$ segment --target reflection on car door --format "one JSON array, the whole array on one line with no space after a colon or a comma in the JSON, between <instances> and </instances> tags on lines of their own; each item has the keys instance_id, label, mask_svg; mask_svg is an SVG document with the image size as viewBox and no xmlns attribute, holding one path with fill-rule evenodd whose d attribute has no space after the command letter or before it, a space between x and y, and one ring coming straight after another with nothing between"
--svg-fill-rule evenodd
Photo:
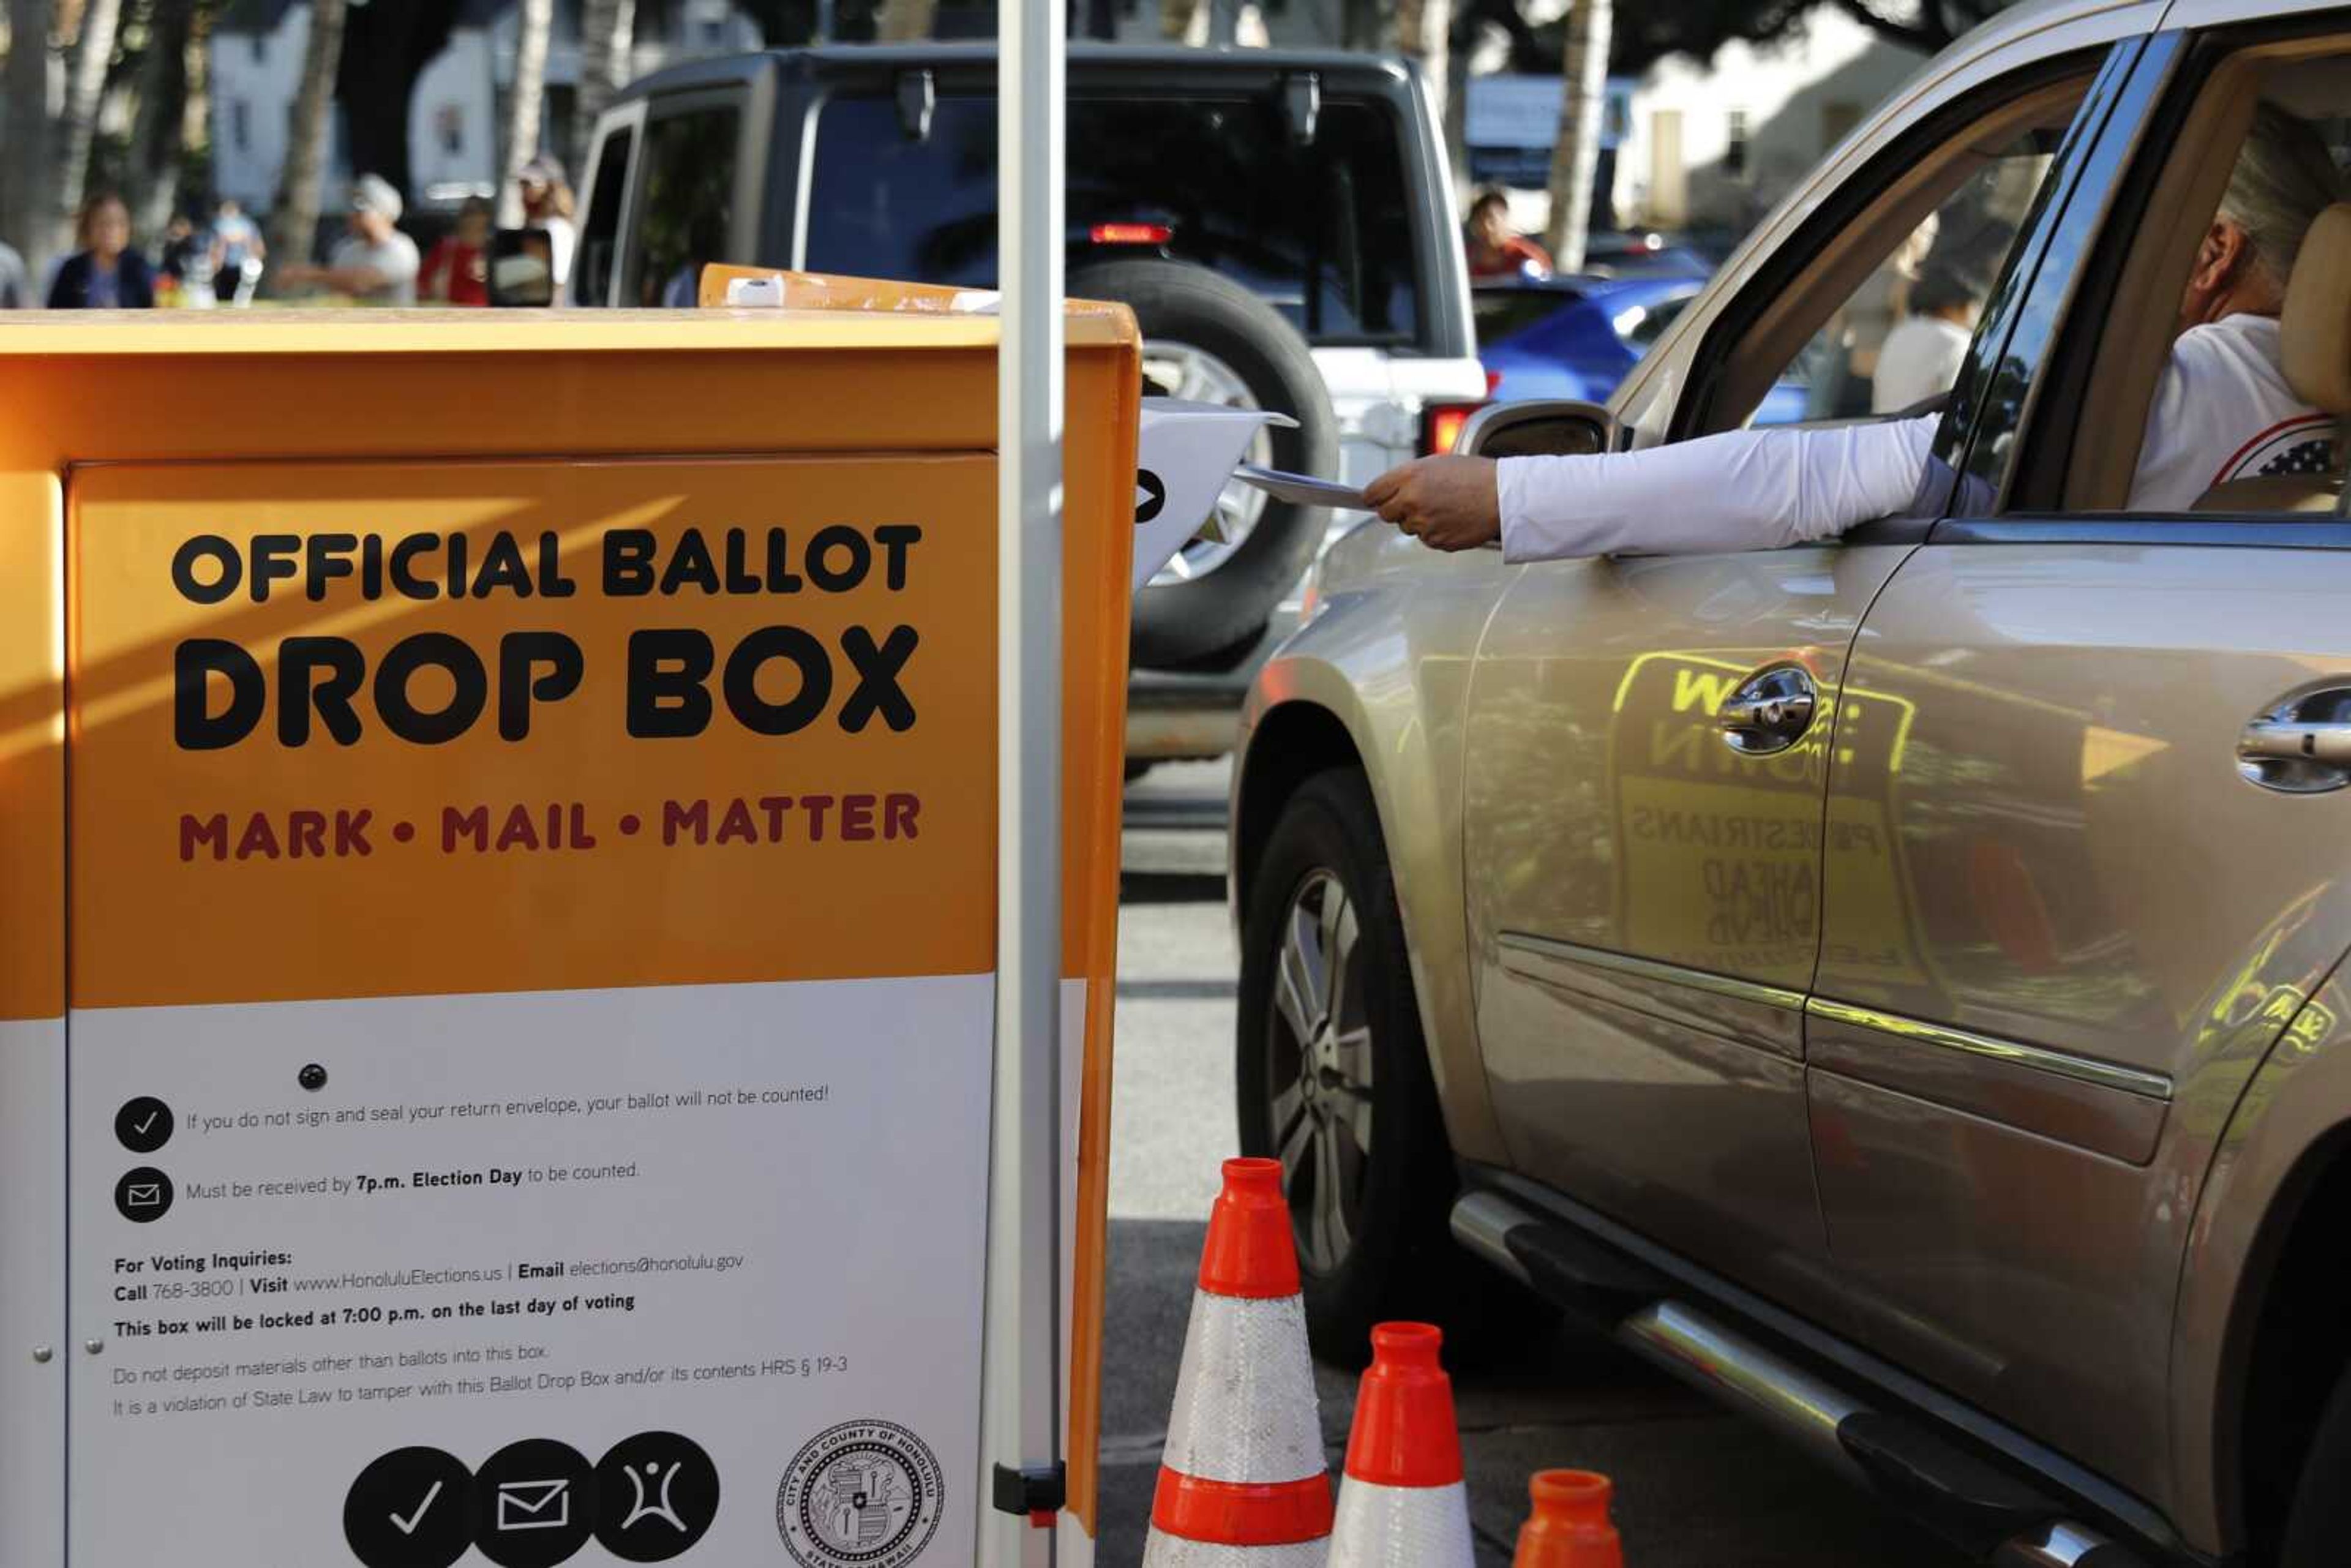
<instances>
[{"instance_id":1,"label":"reflection on car door","mask_svg":"<svg viewBox=\"0 0 2351 1568\"><path fill-rule=\"evenodd\" d=\"M1527 568L1505 593L1482 640L1473 674L1465 777L1466 870L1481 1044L1504 1134L1519 1168L1684 1251L1751 1279L1810 1272L1822 1249L1804 1126L1800 1011L1813 964L1829 713L1840 698L1847 645L1862 612L1908 547L1860 544L1715 557L1562 561ZM1784 750L1741 750L1716 716L1754 675L1768 671L1781 691Z\"/></svg>"}]
</instances>

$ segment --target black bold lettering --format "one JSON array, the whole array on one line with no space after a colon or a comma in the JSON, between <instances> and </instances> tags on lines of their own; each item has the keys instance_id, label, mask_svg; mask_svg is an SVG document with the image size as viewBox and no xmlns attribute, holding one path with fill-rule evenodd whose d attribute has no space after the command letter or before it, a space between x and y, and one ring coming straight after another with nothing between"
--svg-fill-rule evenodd
<instances>
[{"instance_id":1,"label":"black bold lettering","mask_svg":"<svg viewBox=\"0 0 2351 1568\"><path fill-rule=\"evenodd\" d=\"M519 597L530 597L534 591L525 557L512 535L502 530L492 536L470 590L470 597L482 598L501 587Z\"/></svg>"},{"instance_id":2,"label":"black bold lettering","mask_svg":"<svg viewBox=\"0 0 2351 1568\"><path fill-rule=\"evenodd\" d=\"M247 736L261 718L266 701L266 683L257 662L242 645L220 639L199 638L183 641L174 652L174 727L176 745L186 750L215 750L236 744ZM210 710L210 675L216 674L227 679L230 697L226 709L215 716Z\"/></svg>"},{"instance_id":3,"label":"black bold lettering","mask_svg":"<svg viewBox=\"0 0 2351 1568\"><path fill-rule=\"evenodd\" d=\"M899 684L899 675L919 642L915 628L903 624L893 629L878 648L865 627L852 624L842 632L842 648L855 668L859 684L841 710L839 722L845 732L859 733L878 710L892 731L904 732L916 722L915 709Z\"/></svg>"},{"instance_id":4,"label":"black bold lettering","mask_svg":"<svg viewBox=\"0 0 2351 1568\"><path fill-rule=\"evenodd\" d=\"M461 639L444 632L419 632L392 644L378 666L372 688L375 709L386 727L402 738L419 745L441 745L463 734L480 716L487 699L487 676L479 656ZM448 705L437 712L426 713L414 705L408 689L414 675L427 665L438 665L449 674L454 687Z\"/></svg>"},{"instance_id":5,"label":"black bold lettering","mask_svg":"<svg viewBox=\"0 0 2351 1568\"><path fill-rule=\"evenodd\" d=\"M528 735L532 703L552 703L565 699L579 688L584 669L584 659L577 643L569 635L549 632L510 632L501 639L499 656L499 735L507 741L519 741ZM536 665L544 665L547 673L534 676L531 672Z\"/></svg>"},{"instance_id":6,"label":"black bold lettering","mask_svg":"<svg viewBox=\"0 0 2351 1568\"><path fill-rule=\"evenodd\" d=\"M860 584L871 570L871 545L860 529L845 525L832 525L820 530L811 538L806 565L809 580L826 591L839 592L851 591ZM838 570L831 566L830 555L837 548L847 551L848 564Z\"/></svg>"},{"instance_id":7,"label":"black bold lettering","mask_svg":"<svg viewBox=\"0 0 2351 1568\"><path fill-rule=\"evenodd\" d=\"M636 738L677 738L696 737L707 727L713 706L705 684L716 661L709 637L693 629L646 629L630 634L625 727Z\"/></svg>"},{"instance_id":8,"label":"black bold lettering","mask_svg":"<svg viewBox=\"0 0 2351 1568\"><path fill-rule=\"evenodd\" d=\"M298 536L288 534L256 535L251 541L250 597L255 603L266 602L272 581L297 577L300 570L298 559L302 541Z\"/></svg>"},{"instance_id":9,"label":"black bold lettering","mask_svg":"<svg viewBox=\"0 0 2351 1568\"><path fill-rule=\"evenodd\" d=\"M280 742L290 748L304 746L309 738L311 713L314 704L329 735L340 746L350 747L360 739L362 727L350 701L364 679L364 659L356 645L338 637L291 637L279 643L280 682L278 727ZM315 674L327 670L329 678L313 685Z\"/></svg>"},{"instance_id":10,"label":"black bold lettering","mask_svg":"<svg viewBox=\"0 0 2351 1568\"><path fill-rule=\"evenodd\" d=\"M577 584L564 573L561 563L559 533L547 529L539 535L538 591L542 596L549 598L567 598L577 594Z\"/></svg>"},{"instance_id":11,"label":"black bold lettering","mask_svg":"<svg viewBox=\"0 0 2351 1568\"><path fill-rule=\"evenodd\" d=\"M323 601L327 596L327 585L330 579L353 576L354 569L350 557L359 548L358 537L348 533L322 533L309 536L307 542L306 597L312 601Z\"/></svg>"},{"instance_id":12,"label":"black bold lettering","mask_svg":"<svg viewBox=\"0 0 2351 1568\"><path fill-rule=\"evenodd\" d=\"M442 590L436 580L416 575L412 563L417 556L427 553L438 545L439 535L426 533L405 536L392 548L389 561L389 577L393 590L404 598L430 601L438 597Z\"/></svg>"},{"instance_id":13,"label":"black bold lettering","mask_svg":"<svg viewBox=\"0 0 2351 1568\"><path fill-rule=\"evenodd\" d=\"M922 538L921 528L912 525L883 525L873 529L873 538L883 549L886 587L893 591L904 591L907 580L906 556L911 547Z\"/></svg>"},{"instance_id":14,"label":"black bold lettering","mask_svg":"<svg viewBox=\"0 0 2351 1568\"><path fill-rule=\"evenodd\" d=\"M754 733L773 737L792 734L812 723L822 712L831 694L832 677L830 657L815 637L797 626L778 625L762 628L747 636L729 657L723 682L727 706L738 722ZM763 664L778 658L789 660L799 668L799 689L789 701L772 705L759 695L757 682Z\"/></svg>"},{"instance_id":15,"label":"black bold lettering","mask_svg":"<svg viewBox=\"0 0 2351 1568\"><path fill-rule=\"evenodd\" d=\"M721 591L717 570L700 530L689 527L683 531L662 578L661 591L665 596L674 595L683 587L695 587L710 595Z\"/></svg>"},{"instance_id":16,"label":"black bold lettering","mask_svg":"<svg viewBox=\"0 0 2351 1568\"><path fill-rule=\"evenodd\" d=\"M639 597L650 593L655 581L652 564L655 552L655 538L650 530L639 528L615 528L603 535L603 591L607 597Z\"/></svg>"},{"instance_id":17,"label":"black bold lettering","mask_svg":"<svg viewBox=\"0 0 2351 1568\"><path fill-rule=\"evenodd\" d=\"M199 535L183 542L174 553L171 570L173 584L183 597L197 604L219 603L235 593L242 579L243 559L234 545L219 535ZM217 580L209 583L199 580L193 570L197 562L209 559L217 564Z\"/></svg>"}]
</instances>

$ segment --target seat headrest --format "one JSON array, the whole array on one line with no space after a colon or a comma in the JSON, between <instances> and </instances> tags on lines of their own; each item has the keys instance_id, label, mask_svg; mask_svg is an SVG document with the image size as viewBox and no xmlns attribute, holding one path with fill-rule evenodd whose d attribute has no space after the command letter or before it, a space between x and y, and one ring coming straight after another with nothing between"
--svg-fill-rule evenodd
<instances>
[{"instance_id":1,"label":"seat headrest","mask_svg":"<svg viewBox=\"0 0 2351 1568\"><path fill-rule=\"evenodd\" d=\"M2325 209L2308 229L2294 268L2281 316L2282 371L2295 394L2317 409L2335 414L2351 414L2351 203L2338 203Z\"/></svg>"}]
</instances>

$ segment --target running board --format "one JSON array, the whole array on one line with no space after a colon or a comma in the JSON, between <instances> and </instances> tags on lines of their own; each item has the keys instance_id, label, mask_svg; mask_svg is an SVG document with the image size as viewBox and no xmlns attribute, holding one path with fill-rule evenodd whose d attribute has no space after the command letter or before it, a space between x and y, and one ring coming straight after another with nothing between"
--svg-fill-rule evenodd
<instances>
[{"instance_id":1,"label":"running board","mask_svg":"<svg viewBox=\"0 0 2351 1568\"><path fill-rule=\"evenodd\" d=\"M1765 1424L1851 1481L1887 1499L1976 1559L2011 1568L2145 1568L2137 1553L2067 1518L2059 1503L1906 1415L1874 1407L1866 1395L1807 1368L1708 1312L1669 1294L1671 1281L1593 1236L1537 1215L1499 1192L1477 1189L1461 1197L1451 1214L1451 1232L1464 1248L1702 1393Z\"/></svg>"}]
</instances>

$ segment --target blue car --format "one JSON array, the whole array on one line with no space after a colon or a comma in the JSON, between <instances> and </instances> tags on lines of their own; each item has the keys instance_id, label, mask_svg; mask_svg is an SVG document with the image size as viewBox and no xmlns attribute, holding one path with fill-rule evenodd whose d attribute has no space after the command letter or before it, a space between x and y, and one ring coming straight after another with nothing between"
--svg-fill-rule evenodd
<instances>
[{"instance_id":1,"label":"blue car","mask_svg":"<svg viewBox=\"0 0 2351 1568\"><path fill-rule=\"evenodd\" d=\"M1496 401L1561 398L1603 402L1707 280L1704 274L1693 271L1614 277L1565 277L1494 280L1475 285L1473 298L1480 356ZM1806 389L1799 379L1783 378L1767 396L1753 423L1760 424L1792 423L1806 417Z\"/></svg>"}]
</instances>

